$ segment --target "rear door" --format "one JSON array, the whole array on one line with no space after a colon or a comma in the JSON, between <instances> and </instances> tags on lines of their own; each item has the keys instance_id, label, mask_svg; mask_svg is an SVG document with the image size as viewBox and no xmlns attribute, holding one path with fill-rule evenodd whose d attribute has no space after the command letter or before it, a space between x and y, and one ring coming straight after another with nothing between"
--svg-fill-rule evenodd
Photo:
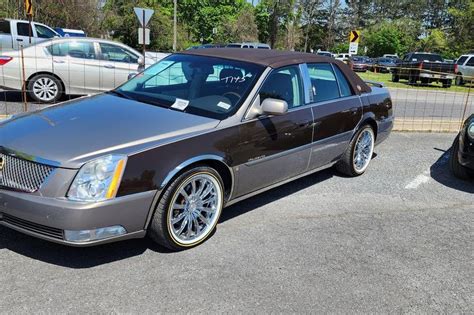
<instances>
[{"instance_id":1,"label":"rear door","mask_svg":"<svg viewBox=\"0 0 474 315\"><path fill-rule=\"evenodd\" d=\"M127 81L129 73L138 72L138 55L132 51L121 46L110 43L99 43L101 54L101 81L100 86L102 90L109 90L113 89Z\"/></svg>"},{"instance_id":2,"label":"rear door","mask_svg":"<svg viewBox=\"0 0 474 315\"><path fill-rule=\"evenodd\" d=\"M63 80L66 87L70 94L76 94L80 95L98 93L100 81L100 61L97 56L97 51L94 42L79 40L72 40L68 41L60 41L49 46L48 49L52 56L54 70Z\"/></svg>"},{"instance_id":3,"label":"rear door","mask_svg":"<svg viewBox=\"0 0 474 315\"><path fill-rule=\"evenodd\" d=\"M313 145L310 162L310 168L317 168L328 164L337 161L347 148L355 129L362 117L362 105L359 96L354 92L349 84L347 79L337 65L328 63L315 63L307 65L307 71L311 85L312 102L311 106L314 117L314 130Z\"/></svg>"}]
</instances>

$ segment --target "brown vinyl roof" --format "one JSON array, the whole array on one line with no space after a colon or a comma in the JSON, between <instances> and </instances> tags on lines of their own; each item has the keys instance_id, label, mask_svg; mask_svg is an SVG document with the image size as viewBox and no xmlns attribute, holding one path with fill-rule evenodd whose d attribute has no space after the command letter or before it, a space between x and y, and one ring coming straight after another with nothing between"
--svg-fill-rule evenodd
<instances>
[{"instance_id":1,"label":"brown vinyl roof","mask_svg":"<svg viewBox=\"0 0 474 315\"><path fill-rule=\"evenodd\" d=\"M354 91L358 94L362 92L370 92L371 88L354 72L344 63L333 58L314 54L289 51L285 51L265 49L235 48L209 48L205 49L196 49L180 52L180 54L186 54L190 55L214 57L228 59L257 64L268 67L275 68L304 63L331 63L336 64L349 80Z\"/></svg>"}]
</instances>

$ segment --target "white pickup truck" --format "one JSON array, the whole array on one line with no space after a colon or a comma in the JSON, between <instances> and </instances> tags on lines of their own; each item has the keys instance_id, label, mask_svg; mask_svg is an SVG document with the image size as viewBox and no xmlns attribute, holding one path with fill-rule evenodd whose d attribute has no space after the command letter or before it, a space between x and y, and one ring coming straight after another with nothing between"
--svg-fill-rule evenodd
<instances>
[{"instance_id":1,"label":"white pickup truck","mask_svg":"<svg viewBox=\"0 0 474 315\"><path fill-rule=\"evenodd\" d=\"M33 22L31 23L31 33L29 28L29 22L24 20L0 19L0 53L7 51L18 50L21 44L25 47L56 37L60 37L60 35L50 27L41 23ZM31 34L31 44L29 38L30 34Z\"/></svg>"}]
</instances>

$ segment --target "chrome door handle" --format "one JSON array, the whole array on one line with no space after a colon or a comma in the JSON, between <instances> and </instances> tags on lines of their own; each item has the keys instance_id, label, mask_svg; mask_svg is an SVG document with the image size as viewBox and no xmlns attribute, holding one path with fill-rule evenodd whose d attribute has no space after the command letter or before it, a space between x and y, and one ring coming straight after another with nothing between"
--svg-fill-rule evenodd
<instances>
[{"instance_id":1,"label":"chrome door handle","mask_svg":"<svg viewBox=\"0 0 474 315\"><path fill-rule=\"evenodd\" d=\"M104 67L110 69L114 69L115 67L115 66L110 64L106 64L105 66L104 64Z\"/></svg>"},{"instance_id":2,"label":"chrome door handle","mask_svg":"<svg viewBox=\"0 0 474 315\"><path fill-rule=\"evenodd\" d=\"M61 64L66 62L62 60L59 60L53 59L53 62L56 63Z\"/></svg>"},{"instance_id":3,"label":"chrome door handle","mask_svg":"<svg viewBox=\"0 0 474 315\"><path fill-rule=\"evenodd\" d=\"M351 111L353 115L354 113L354 115L357 114L357 113L359 109L359 107L354 107L350 109L350 113Z\"/></svg>"}]
</instances>

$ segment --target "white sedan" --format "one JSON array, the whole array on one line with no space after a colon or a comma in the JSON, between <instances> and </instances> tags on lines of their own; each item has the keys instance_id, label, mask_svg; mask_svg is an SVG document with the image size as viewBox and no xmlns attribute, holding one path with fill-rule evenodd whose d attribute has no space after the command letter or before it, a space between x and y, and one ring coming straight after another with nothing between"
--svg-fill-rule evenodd
<instances>
[{"instance_id":1,"label":"white sedan","mask_svg":"<svg viewBox=\"0 0 474 315\"><path fill-rule=\"evenodd\" d=\"M23 54L25 72L24 76L28 93L33 100L43 103L49 103L57 101L63 94L70 95L85 95L98 93L110 90L125 82L131 73L136 73L143 61L143 56L137 51L123 44L108 40L88 38L60 38L40 43L24 49ZM7 89L22 90L23 76L21 64L21 53L17 51L0 53L0 87ZM147 67L157 61L148 58L145 62Z\"/></svg>"}]
</instances>

